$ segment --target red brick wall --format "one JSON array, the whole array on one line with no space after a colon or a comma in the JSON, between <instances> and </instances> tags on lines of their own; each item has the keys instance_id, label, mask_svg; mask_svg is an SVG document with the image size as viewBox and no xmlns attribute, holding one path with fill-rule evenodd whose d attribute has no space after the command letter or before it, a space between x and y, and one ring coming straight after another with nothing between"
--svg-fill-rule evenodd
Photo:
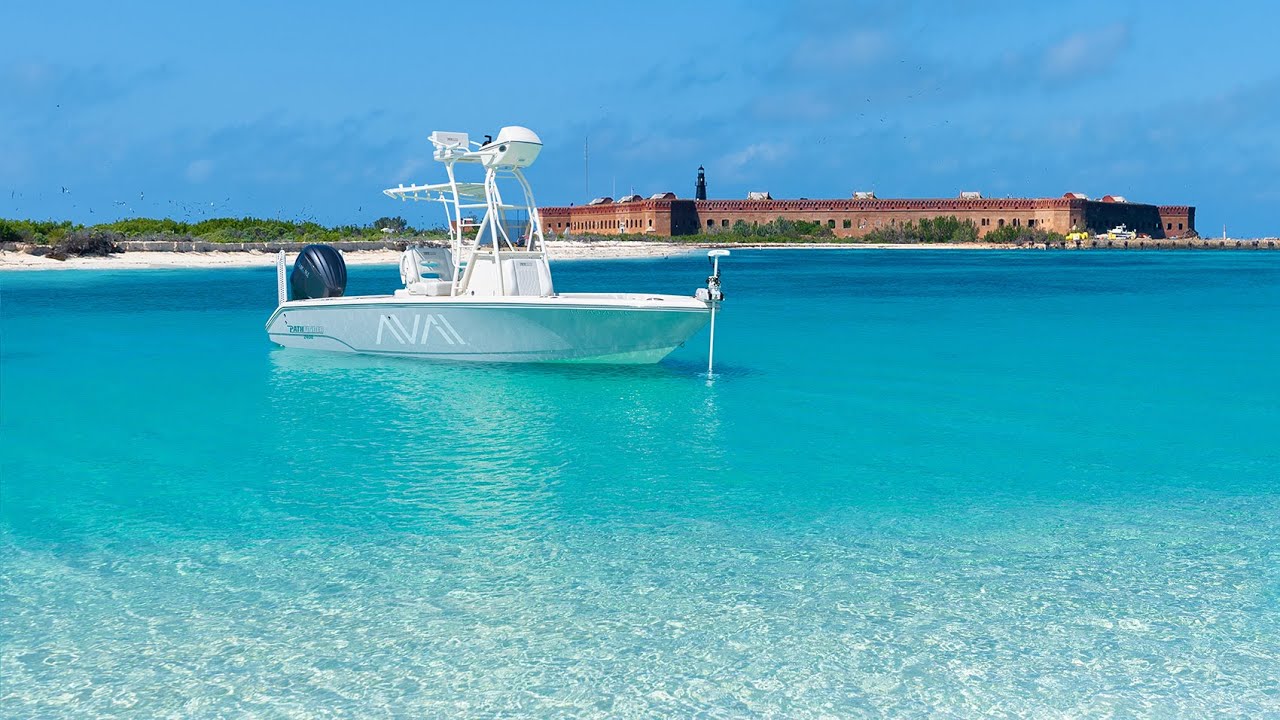
<instances>
[{"instance_id":1,"label":"red brick wall","mask_svg":"<svg viewBox=\"0 0 1280 720\"><path fill-rule=\"evenodd\" d=\"M1064 234L1076 230L1103 232L1123 223L1135 231L1155 237L1177 236L1179 223L1188 229L1193 227L1195 209L1185 206L1157 206L1132 203L1108 203L1069 198L1009 199L892 199L858 200L650 200L589 206L553 207L541 209L545 232L563 233L567 227L571 234L652 234L661 236L724 232L740 221L750 224L764 224L780 218L819 223L830 228L835 237L860 237L876 229L941 216L952 216L975 223L981 236L1004 225L1033 226Z\"/></svg>"},{"instance_id":2,"label":"red brick wall","mask_svg":"<svg viewBox=\"0 0 1280 720\"><path fill-rule=\"evenodd\" d=\"M1184 237L1196 234L1195 225L1195 208L1190 206L1159 206L1160 222L1166 237Z\"/></svg>"}]
</instances>

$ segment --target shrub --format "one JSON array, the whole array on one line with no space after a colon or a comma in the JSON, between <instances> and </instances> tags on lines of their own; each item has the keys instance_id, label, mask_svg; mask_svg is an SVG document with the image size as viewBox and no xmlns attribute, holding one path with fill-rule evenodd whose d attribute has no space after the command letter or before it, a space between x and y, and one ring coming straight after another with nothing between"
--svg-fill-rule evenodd
<instances>
[{"instance_id":1,"label":"shrub","mask_svg":"<svg viewBox=\"0 0 1280 720\"><path fill-rule=\"evenodd\" d=\"M981 239L986 242L1008 244L1037 244L1041 243L1056 244L1065 242L1065 237L1061 234L1034 227L1006 225L990 232Z\"/></svg>"},{"instance_id":2,"label":"shrub","mask_svg":"<svg viewBox=\"0 0 1280 720\"><path fill-rule=\"evenodd\" d=\"M54 253L65 256L106 256L110 254L123 252L117 243L124 239L120 233L95 229L91 230L76 230L68 233L54 248Z\"/></svg>"},{"instance_id":3,"label":"shrub","mask_svg":"<svg viewBox=\"0 0 1280 720\"><path fill-rule=\"evenodd\" d=\"M970 220L961 221L954 216L940 216L921 219L918 224L909 221L900 225L894 225L874 229L862 237L864 242L901 244L910 243L963 243L977 241L978 227Z\"/></svg>"}]
</instances>

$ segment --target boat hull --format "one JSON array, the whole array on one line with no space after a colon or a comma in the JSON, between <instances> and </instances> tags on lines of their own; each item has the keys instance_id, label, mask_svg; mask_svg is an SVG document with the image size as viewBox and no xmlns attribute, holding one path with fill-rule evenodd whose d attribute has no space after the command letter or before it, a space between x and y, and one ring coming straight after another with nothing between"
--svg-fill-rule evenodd
<instances>
[{"instance_id":1,"label":"boat hull","mask_svg":"<svg viewBox=\"0 0 1280 720\"><path fill-rule=\"evenodd\" d=\"M678 296L583 295L536 298L395 297L391 296L292 301L281 304L266 325L270 340L286 347L440 360L495 362L578 362L641 364L658 362L709 322L709 305L693 298Z\"/></svg>"}]
</instances>

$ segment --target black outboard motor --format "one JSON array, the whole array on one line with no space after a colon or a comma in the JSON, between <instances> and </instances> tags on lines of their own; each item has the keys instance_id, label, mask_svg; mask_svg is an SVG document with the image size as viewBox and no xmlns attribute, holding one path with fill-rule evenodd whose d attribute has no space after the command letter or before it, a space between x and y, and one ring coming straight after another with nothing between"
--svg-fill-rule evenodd
<instances>
[{"instance_id":1,"label":"black outboard motor","mask_svg":"<svg viewBox=\"0 0 1280 720\"><path fill-rule=\"evenodd\" d=\"M345 263L340 252L331 246L316 244L304 246L295 262L290 277L291 300L319 298L341 297L345 290L347 275Z\"/></svg>"}]
</instances>

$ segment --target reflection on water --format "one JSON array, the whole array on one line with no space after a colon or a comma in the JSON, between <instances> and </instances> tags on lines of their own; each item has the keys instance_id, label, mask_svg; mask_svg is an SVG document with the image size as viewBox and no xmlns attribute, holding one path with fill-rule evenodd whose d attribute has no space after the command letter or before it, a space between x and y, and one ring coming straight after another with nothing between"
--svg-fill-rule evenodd
<instances>
[{"instance_id":1,"label":"reflection on water","mask_svg":"<svg viewBox=\"0 0 1280 720\"><path fill-rule=\"evenodd\" d=\"M280 501L314 503L314 512L329 513L337 502L353 511L376 508L383 520L431 524L437 529L527 529L553 519L565 506L555 498L567 473L574 479L570 493L599 495L600 488L638 476L642 482L693 461L700 476L722 466L715 389L704 388L684 366L524 365L444 363L279 348L270 353L269 399L274 423L286 437L288 464L300 471L278 474ZM314 476L313 457L345 458L346 467L330 467L323 476ZM682 437L673 453L672 429ZM310 428L305 434L291 433L289 428ZM636 464L619 463L623 456L640 461Z\"/></svg>"}]
</instances>

